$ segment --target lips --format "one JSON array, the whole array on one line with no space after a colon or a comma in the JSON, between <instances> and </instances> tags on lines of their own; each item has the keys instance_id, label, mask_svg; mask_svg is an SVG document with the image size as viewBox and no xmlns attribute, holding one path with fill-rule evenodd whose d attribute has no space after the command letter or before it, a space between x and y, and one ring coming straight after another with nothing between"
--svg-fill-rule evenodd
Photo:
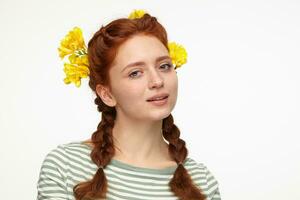
<instances>
[{"instance_id":1,"label":"lips","mask_svg":"<svg viewBox=\"0 0 300 200\"><path fill-rule=\"evenodd\" d=\"M154 95L154 96L146 100L148 101L152 101L166 99L169 95L167 93L163 93L163 94Z\"/></svg>"}]
</instances>

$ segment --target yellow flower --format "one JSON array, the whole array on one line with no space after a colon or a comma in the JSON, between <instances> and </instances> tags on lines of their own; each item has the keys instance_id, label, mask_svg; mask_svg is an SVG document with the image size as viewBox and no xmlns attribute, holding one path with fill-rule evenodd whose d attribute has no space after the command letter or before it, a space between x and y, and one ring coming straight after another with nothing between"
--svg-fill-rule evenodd
<instances>
[{"instance_id":1,"label":"yellow flower","mask_svg":"<svg viewBox=\"0 0 300 200\"><path fill-rule=\"evenodd\" d=\"M78 51L83 50L81 51L86 51L86 46L83 38L81 29L77 27L75 27L61 40L60 45L60 46L58 49L60 58L62 59L67 55L74 53L76 51Z\"/></svg>"},{"instance_id":2,"label":"yellow flower","mask_svg":"<svg viewBox=\"0 0 300 200\"><path fill-rule=\"evenodd\" d=\"M64 77L64 81L67 85L68 84L72 82L78 87L81 85L81 78L86 78L89 74L89 70L87 66L83 65L78 65L66 63L64 65L64 71L66 75L65 79Z\"/></svg>"},{"instance_id":3,"label":"yellow flower","mask_svg":"<svg viewBox=\"0 0 300 200\"><path fill-rule=\"evenodd\" d=\"M64 71L66 75L65 79L64 77L64 81L67 85L68 84L72 82L78 87L81 85L81 78L86 78L89 74L89 70L88 66L89 66L87 51L85 43L83 38L81 29L79 27L75 27L61 40L60 45L58 49L60 58L63 59L67 55L70 63L64 63Z\"/></svg>"},{"instance_id":4,"label":"yellow flower","mask_svg":"<svg viewBox=\"0 0 300 200\"><path fill-rule=\"evenodd\" d=\"M129 14L128 18L130 19L134 19L143 17L144 14L146 14L146 11L142 10L135 10Z\"/></svg>"},{"instance_id":5,"label":"yellow flower","mask_svg":"<svg viewBox=\"0 0 300 200\"><path fill-rule=\"evenodd\" d=\"M71 64L82 65L89 66L89 64L87 54L81 55L72 54L68 57Z\"/></svg>"},{"instance_id":6,"label":"yellow flower","mask_svg":"<svg viewBox=\"0 0 300 200\"><path fill-rule=\"evenodd\" d=\"M174 42L169 42L168 45L170 57L171 57L173 65L175 65L175 69L180 67L187 62L187 53L184 47L183 46L178 44Z\"/></svg>"}]
</instances>

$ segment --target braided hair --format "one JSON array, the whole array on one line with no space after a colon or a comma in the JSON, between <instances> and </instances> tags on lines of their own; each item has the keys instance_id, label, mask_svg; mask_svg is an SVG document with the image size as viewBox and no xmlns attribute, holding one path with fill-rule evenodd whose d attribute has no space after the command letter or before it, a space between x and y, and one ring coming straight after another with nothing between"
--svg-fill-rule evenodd
<instances>
[{"instance_id":1,"label":"braided hair","mask_svg":"<svg viewBox=\"0 0 300 200\"><path fill-rule=\"evenodd\" d=\"M103 169L111 160L115 153L114 141L112 132L116 115L116 109L105 104L97 93L96 88L97 84L109 86L110 81L108 74L109 69L116 55L118 47L128 39L133 36L139 34L151 35L157 38L168 50L168 41L166 31L162 25L158 22L156 18L146 13L143 17L136 19L121 18L113 21L107 25L100 28L91 39L88 44L88 54L90 75L89 80L89 86L96 94L95 103L97 106L98 111L102 113L101 120L96 130L91 137L93 148L90 155L93 162L99 167L92 179L78 184L74 186L73 190L76 200L106 198L107 188L107 180ZM180 138L180 131L174 123L172 114L163 119L162 130L163 137L169 142L168 150L171 157L178 165L169 184L171 191L182 200L204 200L205 196L199 188L195 186L188 172L182 164L188 155L188 151L185 145L185 141Z\"/></svg>"}]
</instances>

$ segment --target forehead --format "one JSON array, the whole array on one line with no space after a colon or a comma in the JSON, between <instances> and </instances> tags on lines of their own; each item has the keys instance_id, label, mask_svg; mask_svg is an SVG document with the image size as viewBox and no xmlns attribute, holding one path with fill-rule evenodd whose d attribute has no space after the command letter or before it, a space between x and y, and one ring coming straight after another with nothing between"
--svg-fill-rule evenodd
<instances>
[{"instance_id":1,"label":"forehead","mask_svg":"<svg viewBox=\"0 0 300 200\"><path fill-rule=\"evenodd\" d=\"M136 35L124 42L118 49L114 62L115 65L121 65L123 66L129 63L139 61L150 62L154 60L158 57L166 55L169 55L167 49L160 40L153 36L140 35Z\"/></svg>"}]
</instances>

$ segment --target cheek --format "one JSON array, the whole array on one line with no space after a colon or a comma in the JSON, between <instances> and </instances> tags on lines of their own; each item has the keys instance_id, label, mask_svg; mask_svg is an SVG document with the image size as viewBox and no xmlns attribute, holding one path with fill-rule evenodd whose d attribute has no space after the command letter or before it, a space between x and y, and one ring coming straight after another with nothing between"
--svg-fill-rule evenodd
<instances>
[{"instance_id":1,"label":"cheek","mask_svg":"<svg viewBox=\"0 0 300 200\"><path fill-rule=\"evenodd\" d=\"M170 87L171 97L170 101L172 105L172 109L173 109L177 101L178 95L178 79L176 75L175 74L175 78L174 76L170 81Z\"/></svg>"},{"instance_id":2,"label":"cheek","mask_svg":"<svg viewBox=\"0 0 300 200\"><path fill-rule=\"evenodd\" d=\"M173 92L175 92L175 89L177 92L178 84L178 78L176 72L173 72L175 73L168 77L168 79L166 81L166 85L167 83L172 91Z\"/></svg>"},{"instance_id":3,"label":"cheek","mask_svg":"<svg viewBox=\"0 0 300 200\"><path fill-rule=\"evenodd\" d=\"M115 96L118 102L122 104L123 103L132 105L133 102L135 102L143 100L145 97L144 98L144 93L143 84L141 83L135 83L131 82L133 83L121 83L115 88L117 88Z\"/></svg>"}]
</instances>

